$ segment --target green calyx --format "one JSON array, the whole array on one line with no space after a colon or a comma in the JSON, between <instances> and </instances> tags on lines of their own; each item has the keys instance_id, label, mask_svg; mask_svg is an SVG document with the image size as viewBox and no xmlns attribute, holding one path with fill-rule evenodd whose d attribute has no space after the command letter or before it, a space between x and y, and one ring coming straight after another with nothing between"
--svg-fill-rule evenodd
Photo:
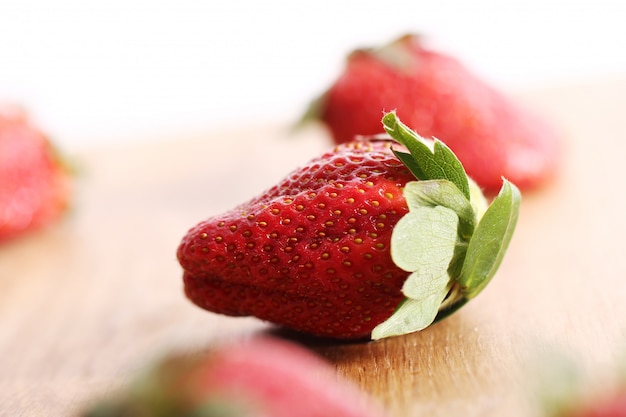
<instances>
[{"instance_id":1,"label":"green calyx","mask_svg":"<svg viewBox=\"0 0 626 417\"><path fill-rule=\"evenodd\" d=\"M481 291L493 277L501 262L514 232L519 212L521 196L517 187L505 179L497 197L488 205L480 189L467 175L460 161L448 147L438 140L428 142L401 122L394 112L389 112L381 119L388 135L406 148L408 152L394 150L395 154L419 180L407 183L403 193L410 211L395 225L391 239L391 256L397 266L410 273L402 289L405 298L390 318L373 329L372 340L419 331L455 311Z\"/></svg>"}]
</instances>

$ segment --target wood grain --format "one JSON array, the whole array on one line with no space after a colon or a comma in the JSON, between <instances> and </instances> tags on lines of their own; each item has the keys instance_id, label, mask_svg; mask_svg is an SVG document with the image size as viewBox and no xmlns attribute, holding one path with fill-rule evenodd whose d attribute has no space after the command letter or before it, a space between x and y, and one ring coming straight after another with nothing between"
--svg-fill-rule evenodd
<instances>
[{"instance_id":1,"label":"wood grain","mask_svg":"<svg viewBox=\"0 0 626 417\"><path fill-rule=\"evenodd\" d=\"M266 188L294 168L330 145L323 131L311 128L294 136L282 125L185 134L177 138L156 138L136 144L91 150L73 157L81 168L73 211L62 223L0 247L0 416L62 416L75 414L87 400L117 387L153 359L168 351L204 349L216 341L264 332L290 337L252 318L227 318L200 311L184 299L175 254L177 244L187 229L202 219L225 210ZM626 339L626 270L622 240L626 230L623 158L626 150L626 78L616 78L522 93L519 97L551 118L565 132L564 157L558 178L540 190L525 194L518 229L501 269L487 289L475 300L448 319L418 333L376 342L348 343L295 339L327 358L339 371L382 401L392 416L523 416L540 415L534 407L534 368L540 355L553 350L574 356L585 369L592 371L610 368L624 351Z\"/></svg>"}]
</instances>

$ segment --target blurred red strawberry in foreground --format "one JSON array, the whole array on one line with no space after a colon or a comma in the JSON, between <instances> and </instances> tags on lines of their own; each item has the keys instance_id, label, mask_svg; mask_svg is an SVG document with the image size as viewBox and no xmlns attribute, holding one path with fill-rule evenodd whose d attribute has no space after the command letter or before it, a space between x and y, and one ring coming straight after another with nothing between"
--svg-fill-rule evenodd
<instances>
[{"instance_id":1,"label":"blurred red strawberry in foreground","mask_svg":"<svg viewBox=\"0 0 626 417\"><path fill-rule=\"evenodd\" d=\"M32 124L20 109L0 107L0 242L46 225L56 220L67 207L69 195L69 174L52 147L48 138Z\"/></svg>"},{"instance_id":2,"label":"blurred red strawberry in foreground","mask_svg":"<svg viewBox=\"0 0 626 417\"><path fill-rule=\"evenodd\" d=\"M580 409L567 413L562 414L560 417L626 417L626 391L624 391L605 398L599 399L592 403L586 405Z\"/></svg>"},{"instance_id":3,"label":"blurred red strawberry in foreground","mask_svg":"<svg viewBox=\"0 0 626 417\"><path fill-rule=\"evenodd\" d=\"M220 346L205 354L168 357L135 382L122 396L96 404L83 417L281 417L384 417L384 413L377 403L346 380L340 378L329 364L299 345L274 338L257 337L244 342Z\"/></svg>"},{"instance_id":4,"label":"blurred red strawberry in foreground","mask_svg":"<svg viewBox=\"0 0 626 417\"><path fill-rule=\"evenodd\" d=\"M626 356L615 362L610 363L604 370L597 367L586 369L575 357L566 355L562 353L552 354L540 358L537 362L532 392L537 401L539 415L547 417L626 417Z\"/></svg>"},{"instance_id":5,"label":"blurred red strawberry in foreground","mask_svg":"<svg viewBox=\"0 0 626 417\"><path fill-rule=\"evenodd\" d=\"M523 190L539 185L552 175L559 155L558 138L552 127L473 74L454 57L426 48L420 37L408 35L378 49L358 49L349 55L343 73L310 108L306 118L319 120L326 125L337 143L351 141L357 135L368 135L380 133L380 119L383 112L396 110L400 118L411 128L425 137L436 137L450 147L464 165L468 175L487 191L496 191L501 185L501 177L505 177Z\"/></svg>"}]
</instances>

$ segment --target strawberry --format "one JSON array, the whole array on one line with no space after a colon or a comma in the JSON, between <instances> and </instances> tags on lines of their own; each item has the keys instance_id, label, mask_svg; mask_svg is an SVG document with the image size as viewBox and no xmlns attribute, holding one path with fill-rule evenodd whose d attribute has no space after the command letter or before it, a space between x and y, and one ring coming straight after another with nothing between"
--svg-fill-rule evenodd
<instances>
[{"instance_id":1,"label":"strawberry","mask_svg":"<svg viewBox=\"0 0 626 417\"><path fill-rule=\"evenodd\" d=\"M519 201L517 189L506 180L500 195L486 212L484 199L451 151L438 141L429 144L399 121L394 113L388 113L382 121L389 137L370 138L343 144L311 161L259 196L227 213L209 218L188 231L178 248L177 255L184 272L183 277L186 296L198 306L213 312L234 316L251 315L299 331L319 336L348 339L391 336L421 329L457 308L480 291L495 272L515 226ZM397 149L392 148L392 138L401 144Z\"/></svg>"},{"instance_id":2,"label":"strawberry","mask_svg":"<svg viewBox=\"0 0 626 417\"><path fill-rule=\"evenodd\" d=\"M322 96L315 100L304 119L317 119L326 126L337 144L352 140L357 134L364 135L381 133L379 121L382 112L395 109L407 125L427 137L433 136L447 144L456 154L472 178L487 191L498 190L502 175L523 189L537 186L552 175L558 159L558 140L556 132L546 121L531 113L469 71L464 65L451 56L426 48L420 37L408 35L378 49L360 49L349 54L344 70L339 77Z\"/></svg>"},{"instance_id":3,"label":"strawberry","mask_svg":"<svg viewBox=\"0 0 626 417\"><path fill-rule=\"evenodd\" d=\"M534 367L535 371L532 379L533 383L532 390L535 394L538 413L547 417L626 417L626 356L622 356L621 360L609 363L605 370L597 367L586 369L580 362L580 357L568 355L562 352L551 352L547 355L539 357Z\"/></svg>"},{"instance_id":4,"label":"strawberry","mask_svg":"<svg viewBox=\"0 0 626 417\"><path fill-rule=\"evenodd\" d=\"M600 394L595 393L590 396L589 392L571 392L558 399L559 403L544 404L543 409L543 414L547 417L626 417L626 391L622 388L621 390Z\"/></svg>"},{"instance_id":5,"label":"strawberry","mask_svg":"<svg viewBox=\"0 0 626 417\"><path fill-rule=\"evenodd\" d=\"M290 417L296 415L303 417L381 417L385 415L380 405L350 382L338 376L329 364L301 346L282 340L264 337L257 337L242 343L231 343L219 346L208 352L192 355L170 355L151 368L148 373L137 379L125 392L111 399L98 402L84 413L83 417L183 417L187 416L202 417Z\"/></svg>"},{"instance_id":6,"label":"strawberry","mask_svg":"<svg viewBox=\"0 0 626 417\"><path fill-rule=\"evenodd\" d=\"M563 414L561 417L626 417L626 391L624 392L620 392L605 398L595 400L595 401L585 405L580 408Z\"/></svg>"},{"instance_id":7,"label":"strawberry","mask_svg":"<svg viewBox=\"0 0 626 417\"><path fill-rule=\"evenodd\" d=\"M56 220L67 207L69 195L69 177L68 172L55 153L49 140L30 122L22 111L8 108L0 110L0 241L7 240L24 233L44 226Z\"/></svg>"}]
</instances>

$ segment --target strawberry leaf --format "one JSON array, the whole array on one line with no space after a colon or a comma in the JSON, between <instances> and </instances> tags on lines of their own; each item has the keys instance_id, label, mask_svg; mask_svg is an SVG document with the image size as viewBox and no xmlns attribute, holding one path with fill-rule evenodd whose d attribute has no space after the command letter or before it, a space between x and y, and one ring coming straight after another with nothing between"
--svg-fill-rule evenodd
<instances>
[{"instance_id":1,"label":"strawberry leaf","mask_svg":"<svg viewBox=\"0 0 626 417\"><path fill-rule=\"evenodd\" d=\"M410 153L407 153L391 149L393 152L400 160L411 172L417 178L421 180L427 180L429 179L427 174L423 172L421 167Z\"/></svg>"},{"instance_id":2,"label":"strawberry leaf","mask_svg":"<svg viewBox=\"0 0 626 417\"><path fill-rule=\"evenodd\" d=\"M413 161L409 160L406 153L395 153L399 158L418 179L423 180L445 179L454 183L469 201L470 193L467 175L461 163L453 152L439 140L435 139L432 150L424 139L400 121L394 112L390 112L384 115L382 122L385 130L392 138L406 147L412 157Z\"/></svg>"},{"instance_id":3,"label":"strawberry leaf","mask_svg":"<svg viewBox=\"0 0 626 417\"><path fill-rule=\"evenodd\" d=\"M411 272L419 270L424 275L441 275L441 271L445 272L452 258L456 244L457 234L458 216L451 210L442 206L430 207L415 206L410 208L410 212L399 220L394 229L391 240L391 255L396 265L406 271Z\"/></svg>"},{"instance_id":4,"label":"strawberry leaf","mask_svg":"<svg viewBox=\"0 0 626 417\"><path fill-rule=\"evenodd\" d=\"M395 226L391 241L391 255L396 265L405 270L412 273L405 282L402 289L403 294L407 297L405 301L390 318L376 327L372 333L372 338L377 339L421 330L433 322L448 291L451 280L448 271L457 247L459 217L452 209L439 205L422 205L419 189L428 187L427 182L415 182L404 191L410 210ZM455 186L450 184L459 193Z\"/></svg>"},{"instance_id":5,"label":"strawberry leaf","mask_svg":"<svg viewBox=\"0 0 626 417\"><path fill-rule=\"evenodd\" d=\"M505 180L499 194L494 200L481 219L469 243L464 264L457 281L462 287L462 291L468 299L478 294L487 284L493 276L498 268L508 247L517 222L521 197L519 190L509 181Z\"/></svg>"},{"instance_id":6,"label":"strawberry leaf","mask_svg":"<svg viewBox=\"0 0 626 417\"><path fill-rule=\"evenodd\" d=\"M517 188L505 179L500 193L489 207L481 190L466 174L461 164L451 150L438 140L430 144L399 121L393 111L383 116L383 124L388 134L408 149L409 153L394 150L395 154L419 180L405 184L404 196L410 211L395 225L391 239L391 256L397 266L410 273L401 290L405 297L392 316L372 330L372 338L376 339L418 331L455 311L480 292L490 281L500 264L507 249L517 222L521 197Z\"/></svg>"},{"instance_id":7,"label":"strawberry leaf","mask_svg":"<svg viewBox=\"0 0 626 417\"><path fill-rule=\"evenodd\" d=\"M400 335L421 330L427 327L433 322L439 307L448 292L447 288L443 288L439 293L434 293L428 297L419 300L415 299L405 299L390 318L373 329L371 337L375 340L387 337Z\"/></svg>"},{"instance_id":8,"label":"strawberry leaf","mask_svg":"<svg viewBox=\"0 0 626 417\"><path fill-rule=\"evenodd\" d=\"M409 207L436 207L441 206L452 210L458 217L460 223L459 228L460 235L466 240L470 239L474 231L476 217L474 209L468 200L452 182L445 180L432 180L428 181L416 181L407 183L405 187L405 191L404 195Z\"/></svg>"}]
</instances>

